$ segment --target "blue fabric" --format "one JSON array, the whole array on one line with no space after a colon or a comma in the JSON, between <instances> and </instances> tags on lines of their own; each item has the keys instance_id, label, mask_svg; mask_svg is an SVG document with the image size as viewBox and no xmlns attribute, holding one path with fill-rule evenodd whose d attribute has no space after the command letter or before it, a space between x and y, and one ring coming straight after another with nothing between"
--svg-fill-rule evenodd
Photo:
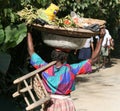
<instances>
[{"instance_id":1,"label":"blue fabric","mask_svg":"<svg viewBox=\"0 0 120 111\"><path fill-rule=\"evenodd\" d=\"M90 62L88 61L90 60L85 60L85 61L74 64L70 64L70 65L65 63L59 68L58 69L55 65L50 67L44 71L42 73L42 77L43 83L45 87L49 93L58 94L66 94L66 95L68 94L75 89L75 78L77 74L84 74L88 72L91 72L92 71ZM31 63L36 69L47 64L40 56L35 53L31 56Z\"/></svg>"},{"instance_id":2,"label":"blue fabric","mask_svg":"<svg viewBox=\"0 0 120 111\"><path fill-rule=\"evenodd\" d=\"M90 59L91 57L91 48L83 48L79 50L79 52L78 59L83 60Z\"/></svg>"}]
</instances>

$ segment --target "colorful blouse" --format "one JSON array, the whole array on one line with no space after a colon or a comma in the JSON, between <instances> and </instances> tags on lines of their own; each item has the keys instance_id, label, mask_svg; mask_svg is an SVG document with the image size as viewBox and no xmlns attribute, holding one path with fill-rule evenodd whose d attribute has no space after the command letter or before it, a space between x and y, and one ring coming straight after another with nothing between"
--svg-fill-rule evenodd
<instances>
[{"instance_id":1,"label":"colorful blouse","mask_svg":"<svg viewBox=\"0 0 120 111\"><path fill-rule=\"evenodd\" d=\"M70 65L65 63L59 68L55 68L57 67L54 65L50 67L43 72L42 73L42 77L43 83L45 87L48 92L48 93L57 94L65 95L70 94L71 91L75 90L75 78L77 74L84 74L88 73L92 71L90 60L86 60L79 63L71 64ZM34 53L33 53L31 57L31 61L30 61L33 67L35 67L37 69L47 64L49 64L43 60L38 54Z\"/></svg>"}]
</instances>

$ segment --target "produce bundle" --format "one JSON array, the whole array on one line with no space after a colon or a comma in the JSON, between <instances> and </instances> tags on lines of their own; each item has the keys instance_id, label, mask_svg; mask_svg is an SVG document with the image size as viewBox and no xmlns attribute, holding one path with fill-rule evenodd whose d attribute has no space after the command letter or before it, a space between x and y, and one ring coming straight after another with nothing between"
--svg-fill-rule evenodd
<instances>
[{"instance_id":1,"label":"produce bundle","mask_svg":"<svg viewBox=\"0 0 120 111\"><path fill-rule=\"evenodd\" d=\"M30 24L32 24L35 19L40 18L44 19L46 22L50 23L50 21L47 16L44 12L44 9L41 8L39 9L34 8L30 5L28 5L28 6L23 9L24 10L18 11L17 15L18 14L20 16L20 20L24 20L27 25Z\"/></svg>"},{"instance_id":2,"label":"produce bundle","mask_svg":"<svg viewBox=\"0 0 120 111\"><path fill-rule=\"evenodd\" d=\"M22 10L17 13L20 17L20 20L24 20L27 25L29 24L33 24L34 22L41 23L42 26L44 23L51 25L54 25L62 27L77 27L77 26L73 20L72 19L70 15L68 15L62 18L58 18L56 15L56 12L57 14L59 8L56 6L52 4L51 3L50 7L49 7L46 9L41 8L39 9L35 8L30 5L29 5ZM52 6L52 11L51 9Z\"/></svg>"},{"instance_id":3,"label":"produce bundle","mask_svg":"<svg viewBox=\"0 0 120 111\"><path fill-rule=\"evenodd\" d=\"M56 17L53 24L60 27L65 27L63 28L67 27L65 28L70 27L72 28L73 26L73 28L76 27L78 27L78 24L77 26L73 20L70 15L68 15L62 18L58 18Z\"/></svg>"},{"instance_id":4,"label":"produce bundle","mask_svg":"<svg viewBox=\"0 0 120 111\"><path fill-rule=\"evenodd\" d=\"M42 26L46 24L50 25L55 26L66 28L83 28L89 30L95 31L99 31L100 27L100 26L105 24L105 21L103 20L89 18L85 18L81 17L78 15L73 11L68 15L64 17L60 18L59 18L55 15L60 12L57 11L59 11L59 7L52 3L51 3L49 7L46 9L42 8L38 9L33 7L30 5L29 5L22 10L18 12L18 16L19 15L21 20L24 20L27 25L30 24L34 24L34 23L42 25Z\"/></svg>"}]
</instances>

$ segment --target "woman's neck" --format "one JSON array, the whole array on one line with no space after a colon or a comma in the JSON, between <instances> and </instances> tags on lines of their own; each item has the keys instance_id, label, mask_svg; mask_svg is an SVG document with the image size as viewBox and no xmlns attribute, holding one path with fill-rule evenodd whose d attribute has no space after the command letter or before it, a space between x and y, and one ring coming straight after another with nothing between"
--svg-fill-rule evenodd
<instances>
[{"instance_id":1,"label":"woman's neck","mask_svg":"<svg viewBox=\"0 0 120 111\"><path fill-rule=\"evenodd\" d=\"M56 63L56 68L60 68L63 64L59 61Z\"/></svg>"}]
</instances>

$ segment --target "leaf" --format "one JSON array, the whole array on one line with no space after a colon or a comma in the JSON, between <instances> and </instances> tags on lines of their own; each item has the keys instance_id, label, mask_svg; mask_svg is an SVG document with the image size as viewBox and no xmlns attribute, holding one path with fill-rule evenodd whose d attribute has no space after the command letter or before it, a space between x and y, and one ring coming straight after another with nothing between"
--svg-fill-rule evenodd
<instances>
[{"instance_id":1,"label":"leaf","mask_svg":"<svg viewBox=\"0 0 120 111\"><path fill-rule=\"evenodd\" d=\"M21 42L23 42L21 41L25 38L23 37L26 37L26 33L24 33L20 34L20 35L17 41L16 40L16 45L17 45Z\"/></svg>"},{"instance_id":2,"label":"leaf","mask_svg":"<svg viewBox=\"0 0 120 111\"><path fill-rule=\"evenodd\" d=\"M41 0L37 0L37 1L40 5L41 1Z\"/></svg>"},{"instance_id":3,"label":"leaf","mask_svg":"<svg viewBox=\"0 0 120 111\"><path fill-rule=\"evenodd\" d=\"M5 29L6 38L5 39L4 43L7 43L11 38L11 27L9 26L8 25Z\"/></svg>"},{"instance_id":4,"label":"leaf","mask_svg":"<svg viewBox=\"0 0 120 111\"><path fill-rule=\"evenodd\" d=\"M1 45L4 41L4 30L2 29L2 25L0 23L0 43Z\"/></svg>"},{"instance_id":5,"label":"leaf","mask_svg":"<svg viewBox=\"0 0 120 111\"><path fill-rule=\"evenodd\" d=\"M12 13L10 14L11 18L11 22L14 23L15 21L15 15Z\"/></svg>"},{"instance_id":6,"label":"leaf","mask_svg":"<svg viewBox=\"0 0 120 111\"><path fill-rule=\"evenodd\" d=\"M21 42L22 42L22 41L26 36L27 32L27 28L25 24L26 23L21 23L23 24L20 24L16 26L8 26L5 28L5 32L6 36L4 43L5 44L7 45L7 48L15 47L17 45Z\"/></svg>"},{"instance_id":7,"label":"leaf","mask_svg":"<svg viewBox=\"0 0 120 111\"><path fill-rule=\"evenodd\" d=\"M27 32L27 28L25 24L24 23L19 25L18 26L16 33L14 37L14 40L16 44L11 47L13 47L17 45L21 42L22 42L22 41L26 36Z\"/></svg>"},{"instance_id":8,"label":"leaf","mask_svg":"<svg viewBox=\"0 0 120 111\"><path fill-rule=\"evenodd\" d=\"M4 41L4 32L1 28L0 30L0 43L1 45Z\"/></svg>"},{"instance_id":9,"label":"leaf","mask_svg":"<svg viewBox=\"0 0 120 111\"><path fill-rule=\"evenodd\" d=\"M68 6L70 3L68 0L67 2Z\"/></svg>"}]
</instances>

